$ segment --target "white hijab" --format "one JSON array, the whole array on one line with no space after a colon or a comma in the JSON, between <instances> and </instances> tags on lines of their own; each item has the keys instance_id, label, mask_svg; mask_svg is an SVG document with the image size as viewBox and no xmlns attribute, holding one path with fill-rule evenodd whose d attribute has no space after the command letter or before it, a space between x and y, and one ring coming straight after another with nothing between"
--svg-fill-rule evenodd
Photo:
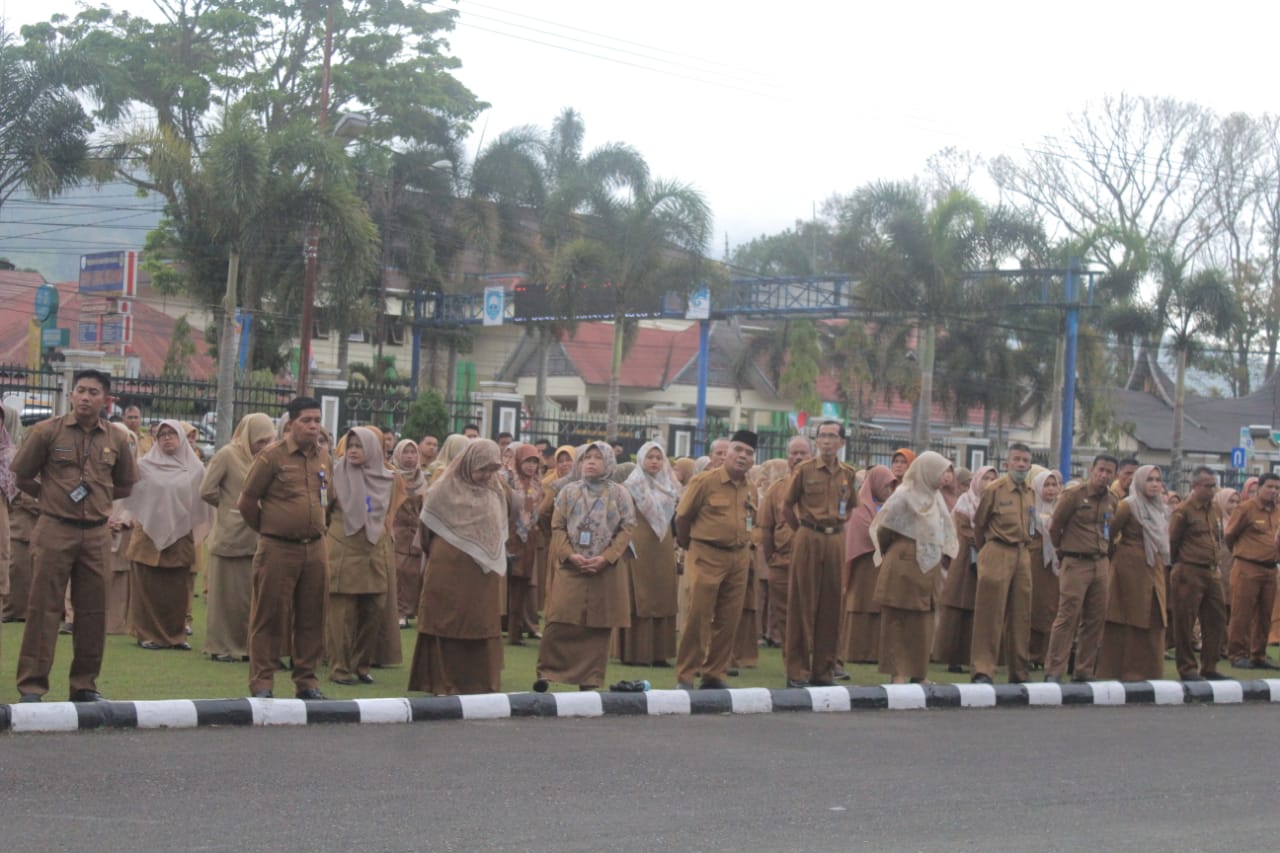
<instances>
[{"instance_id":1,"label":"white hijab","mask_svg":"<svg viewBox=\"0 0 1280 853\"><path fill-rule=\"evenodd\" d=\"M681 494L681 487L676 479L664 450L659 443L651 441L644 444L638 451L636 468L629 474L623 484L630 494L635 508L644 518L657 537L662 540L668 532ZM656 475L649 475L643 469L645 457L654 448L662 454L662 466Z\"/></svg>"},{"instance_id":2,"label":"white hijab","mask_svg":"<svg viewBox=\"0 0 1280 853\"><path fill-rule=\"evenodd\" d=\"M873 559L876 566L880 565L883 559L877 533L882 527L906 536L915 542L917 563L922 572L927 572L940 564L944 554L955 558L959 548L955 527L939 487L943 475L953 463L934 451L925 451L913 461L904 476L901 484L893 492L872 522L869 533L875 546Z\"/></svg>"}]
</instances>

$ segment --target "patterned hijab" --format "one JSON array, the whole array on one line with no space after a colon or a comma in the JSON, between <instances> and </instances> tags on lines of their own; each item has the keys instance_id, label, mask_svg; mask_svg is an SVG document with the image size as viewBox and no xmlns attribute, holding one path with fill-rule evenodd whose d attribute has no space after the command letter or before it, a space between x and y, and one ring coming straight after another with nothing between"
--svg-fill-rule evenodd
<instances>
[{"instance_id":1,"label":"patterned hijab","mask_svg":"<svg viewBox=\"0 0 1280 853\"><path fill-rule=\"evenodd\" d=\"M681 487L675 476L668 458L660 443L650 441L643 445L637 453L638 465L630 474L624 484L631 498L637 513L643 517L660 541L668 533L681 493ZM649 475L644 470L645 459L651 450L656 450L662 455L662 464L657 474Z\"/></svg>"},{"instance_id":2,"label":"patterned hijab","mask_svg":"<svg viewBox=\"0 0 1280 853\"><path fill-rule=\"evenodd\" d=\"M452 461L460 456L471 443L471 439L461 434L449 434L439 449L436 459L432 462L428 472L428 479L433 482L435 478L447 469Z\"/></svg>"},{"instance_id":3,"label":"patterned hijab","mask_svg":"<svg viewBox=\"0 0 1280 853\"><path fill-rule=\"evenodd\" d=\"M395 484L395 473L386 466L379 433L368 427L354 427L342 438L342 455L333 464L333 478L336 497L343 514L344 531L347 536L353 536L363 529L367 540L376 545L386 531L386 521L391 509L392 495ZM347 460L346 452L352 434L358 439L364 456L364 463L356 466Z\"/></svg>"},{"instance_id":4,"label":"patterned hijab","mask_svg":"<svg viewBox=\"0 0 1280 853\"><path fill-rule=\"evenodd\" d=\"M212 525L213 508L202 500L199 490L204 476L204 467L187 441L181 421L164 420L155 432L167 427L175 431L179 438L177 450L171 455L164 452L158 440L138 462L140 479L122 505L134 518L158 549L163 551L190 532L198 545Z\"/></svg>"},{"instance_id":5,"label":"patterned hijab","mask_svg":"<svg viewBox=\"0 0 1280 853\"><path fill-rule=\"evenodd\" d=\"M1141 525L1143 532L1144 555L1148 566L1168 566L1171 562L1169 535L1169 520L1171 512L1162 494L1150 499L1142 495L1142 488L1151 472L1157 468L1151 465L1145 465L1138 468L1130 485L1127 501L1135 518Z\"/></svg>"},{"instance_id":6,"label":"patterned hijab","mask_svg":"<svg viewBox=\"0 0 1280 853\"><path fill-rule=\"evenodd\" d=\"M846 543L845 564L849 563L864 555L875 551L875 545L870 535L870 528L875 517L882 506L893 493L896 481L889 467L877 464L868 471L859 490L857 506L853 509L846 527Z\"/></svg>"},{"instance_id":7,"label":"patterned hijab","mask_svg":"<svg viewBox=\"0 0 1280 853\"><path fill-rule=\"evenodd\" d=\"M538 447L530 444L521 444L516 447L514 462L514 470L503 473L510 473L507 481L511 491L513 525L517 536L521 542L526 542L537 521L538 509L543 500L544 488L536 470L532 477L524 477L521 466L528 459L540 459Z\"/></svg>"},{"instance_id":8,"label":"patterned hijab","mask_svg":"<svg viewBox=\"0 0 1280 853\"><path fill-rule=\"evenodd\" d=\"M955 557L959 549L955 527L939 488L943 475L953 464L947 459L934 451L925 451L914 460L904 475L901 485L895 490L872 522L870 536L874 544L874 563L880 566L882 559L877 531L882 527L912 539L915 543L917 564L922 572L927 572L940 564L943 556Z\"/></svg>"},{"instance_id":9,"label":"patterned hijab","mask_svg":"<svg viewBox=\"0 0 1280 853\"><path fill-rule=\"evenodd\" d=\"M1042 536L1042 554L1044 565L1056 575L1060 573L1058 557L1051 540L1050 529L1052 516L1057 500L1047 501L1043 498L1043 490L1051 478L1057 480L1059 487L1059 496L1061 495L1062 479L1060 474L1055 470L1043 469L1032 481L1031 486L1035 499L1036 524Z\"/></svg>"},{"instance_id":10,"label":"patterned hijab","mask_svg":"<svg viewBox=\"0 0 1280 853\"><path fill-rule=\"evenodd\" d=\"M630 495L626 489L610 480L616 461L611 445L602 441L596 441L579 448L573 473L556 498L556 509L565 518L569 543L575 552L592 558L601 554L621 528L635 525L635 511ZM598 450L604 459L603 472L599 477L584 477L584 463L587 450Z\"/></svg>"},{"instance_id":11,"label":"patterned hijab","mask_svg":"<svg viewBox=\"0 0 1280 853\"><path fill-rule=\"evenodd\" d=\"M476 471L489 466L501 467L501 454L496 442L488 439L472 440L438 477L424 496L420 519L429 530L469 556L484 572L506 575L506 545L509 508L496 471L484 484L475 482Z\"/></svg>"}]
</instances>

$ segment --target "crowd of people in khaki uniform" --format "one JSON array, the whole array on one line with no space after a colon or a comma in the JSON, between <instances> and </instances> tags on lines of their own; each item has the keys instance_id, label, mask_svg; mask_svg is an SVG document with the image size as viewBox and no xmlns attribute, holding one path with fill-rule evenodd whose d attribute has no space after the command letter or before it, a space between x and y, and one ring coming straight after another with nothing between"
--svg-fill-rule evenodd
<instances>
[{"instance_id":1,"label":"crowd of people in khaki uniform","mask_svg":"<svg viewBox=\"0 0 1280 853\"><path fill-rule=\"evenodd\" d=\"M335 441L322 428L319 402L299 396L278 422L262 412L242 417L231 441L204 464L188 423L164 419L145 433L135 406L116 424L102 418L112 392L108 375L88 369L74 375L70 412L23 430L17 408L6 404L0 436L0 583L5 621L25 621L16 675L21 702L39 702L48 693L57 635L72 633L69 699L96 702L106 634L129 633L143 651L190 650L192 583L199 570L208 604L204 652L212 662L248 663L248 694L272 699L278 671L289 670L298 699L321 699L321 670L334 684L373 684L373 669L402 663L401 630L416 631L407 688L438 695L501 691L504 645L538 641L535 692L558 682L588 690L606 688L608 662L672 669L677 688L721 689L766 646L781 648L787 687L830 686L847 679L846 663L875 664L893 683L926 682L931 661L990 684L1002 665L1014 684L1042 668L1046 682L1159 679L1170 654L1183 680L1220 679L1220 658L1239 668L1276 668L1266 654L1275 603L1280 476L1265 473L1236 491L1220 488L1210 468L1196 468L1185 499L1167 493L1159 467L1099 455L1077 483L1035 465L1026 445L1010 444L1005 473L987 465L970 474L939 454L900 448L889 464L860 471L840 460L845 428L834 420L788 442L784 459L758 460L756 434L744 430L713 442L706 458L671 460L656 441L640 446L635 463L618 461L622 447L601 442L559 447L480 438L473 424L460 435L400 440L369 425L349 429Z\"/></svg>"}]
</instances>

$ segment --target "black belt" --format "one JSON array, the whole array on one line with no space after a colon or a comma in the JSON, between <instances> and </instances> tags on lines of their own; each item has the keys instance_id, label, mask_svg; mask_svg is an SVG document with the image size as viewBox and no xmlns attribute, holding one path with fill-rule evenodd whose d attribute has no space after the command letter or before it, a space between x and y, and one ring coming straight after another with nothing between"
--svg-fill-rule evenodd
<instances>
[{"instance_id":1,"label":"black belt","mask_svg":"<svg viewBox=\"0 0 1280 853\"><path fill-rule=\"evenodd\" d=\"M50 513L42 512L41 514L47 517L67 525L81 529L91 529L103 526L109 520L105 518L96 520L75 519L67 518Z\"/></svg>"},{"instance_id":2,"label":"black belt","mask_svg":"<svg viewBox=\"0 0 1280 853\"><path fill-rule=\"evenodd\" d=\"M1233 557L1236 559L1248 562L1254 565L1270 569L1276 569L1276 562L1268 562L1255 560L1243 557Z\"/></svg>"},{"instance_id":3,"label":"black belt","mask_svg":"<svg viewBox=\"0 0 1280 853\"><path fill-rule=\"evenodd\" d=\"M801 519L798 523L802 526L820 533L831 535L843 531L843 524L836 526L820 526L808 520Z\"/></svg>"},{"instance_id":4,"label":"black belt","mask_svg":"<svg viewBox=\"0 0 1280 853\"><path fill-rule=\"evenodd\" d=\"M1098 555L1064 551L1060 553L1064 557L1068 557L1076 559L1095 561L1096 560L1103 559L1105 555L1098 554Z\"/></svg>"},{"instance_id":5,"label":"black belt","mask_svg":"<svg viewBox=\"0 0 1280 853\"><path fill-rule=\"evenodd\" d=\"M319 535L303 538L286 537L262 532L258 534L273 540L295 544L309 544L317 541L323 537Z\"/></svg>"},{"instance_id":6,"label":"black belt","mask_svg":"<svg viewBox=\"0 0 1280 853\"><path fill-rule=\"evenodd\" d=\"M728 551L737 551L747 547L746 544L740 545L726 545L704 540L696 540L692 540L701 545L705 545L719 550Z\"/></svg>"},{"instance_id":7,"label":"black belt","mask_svg":"<svg viewBox=\"0 0 1280 853\"><path fill-rule=\"evenodd\" d=\"M1179 560L1177 564L1200 569L1210 570L1214 568L1212 564L1183 561Z\"/></svg>"}]
</instances>

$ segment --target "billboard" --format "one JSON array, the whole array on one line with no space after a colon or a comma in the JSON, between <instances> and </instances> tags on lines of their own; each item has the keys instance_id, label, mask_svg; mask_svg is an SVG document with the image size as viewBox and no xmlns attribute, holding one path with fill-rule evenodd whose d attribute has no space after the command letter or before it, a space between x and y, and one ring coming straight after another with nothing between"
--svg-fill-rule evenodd
<instances>
[{"instance_id":1,"label":"billboard","mask_svg":"<svg viewBox=\"0 0 1280 853\"><path fill-rule=\"evenodd\" d=\"M114 251L95 253L81 256L79 280L79 293L84 294L92 294L100 296L131 297L136 296L137 276L137 251Z\"/></svg>"}]
</instances>

